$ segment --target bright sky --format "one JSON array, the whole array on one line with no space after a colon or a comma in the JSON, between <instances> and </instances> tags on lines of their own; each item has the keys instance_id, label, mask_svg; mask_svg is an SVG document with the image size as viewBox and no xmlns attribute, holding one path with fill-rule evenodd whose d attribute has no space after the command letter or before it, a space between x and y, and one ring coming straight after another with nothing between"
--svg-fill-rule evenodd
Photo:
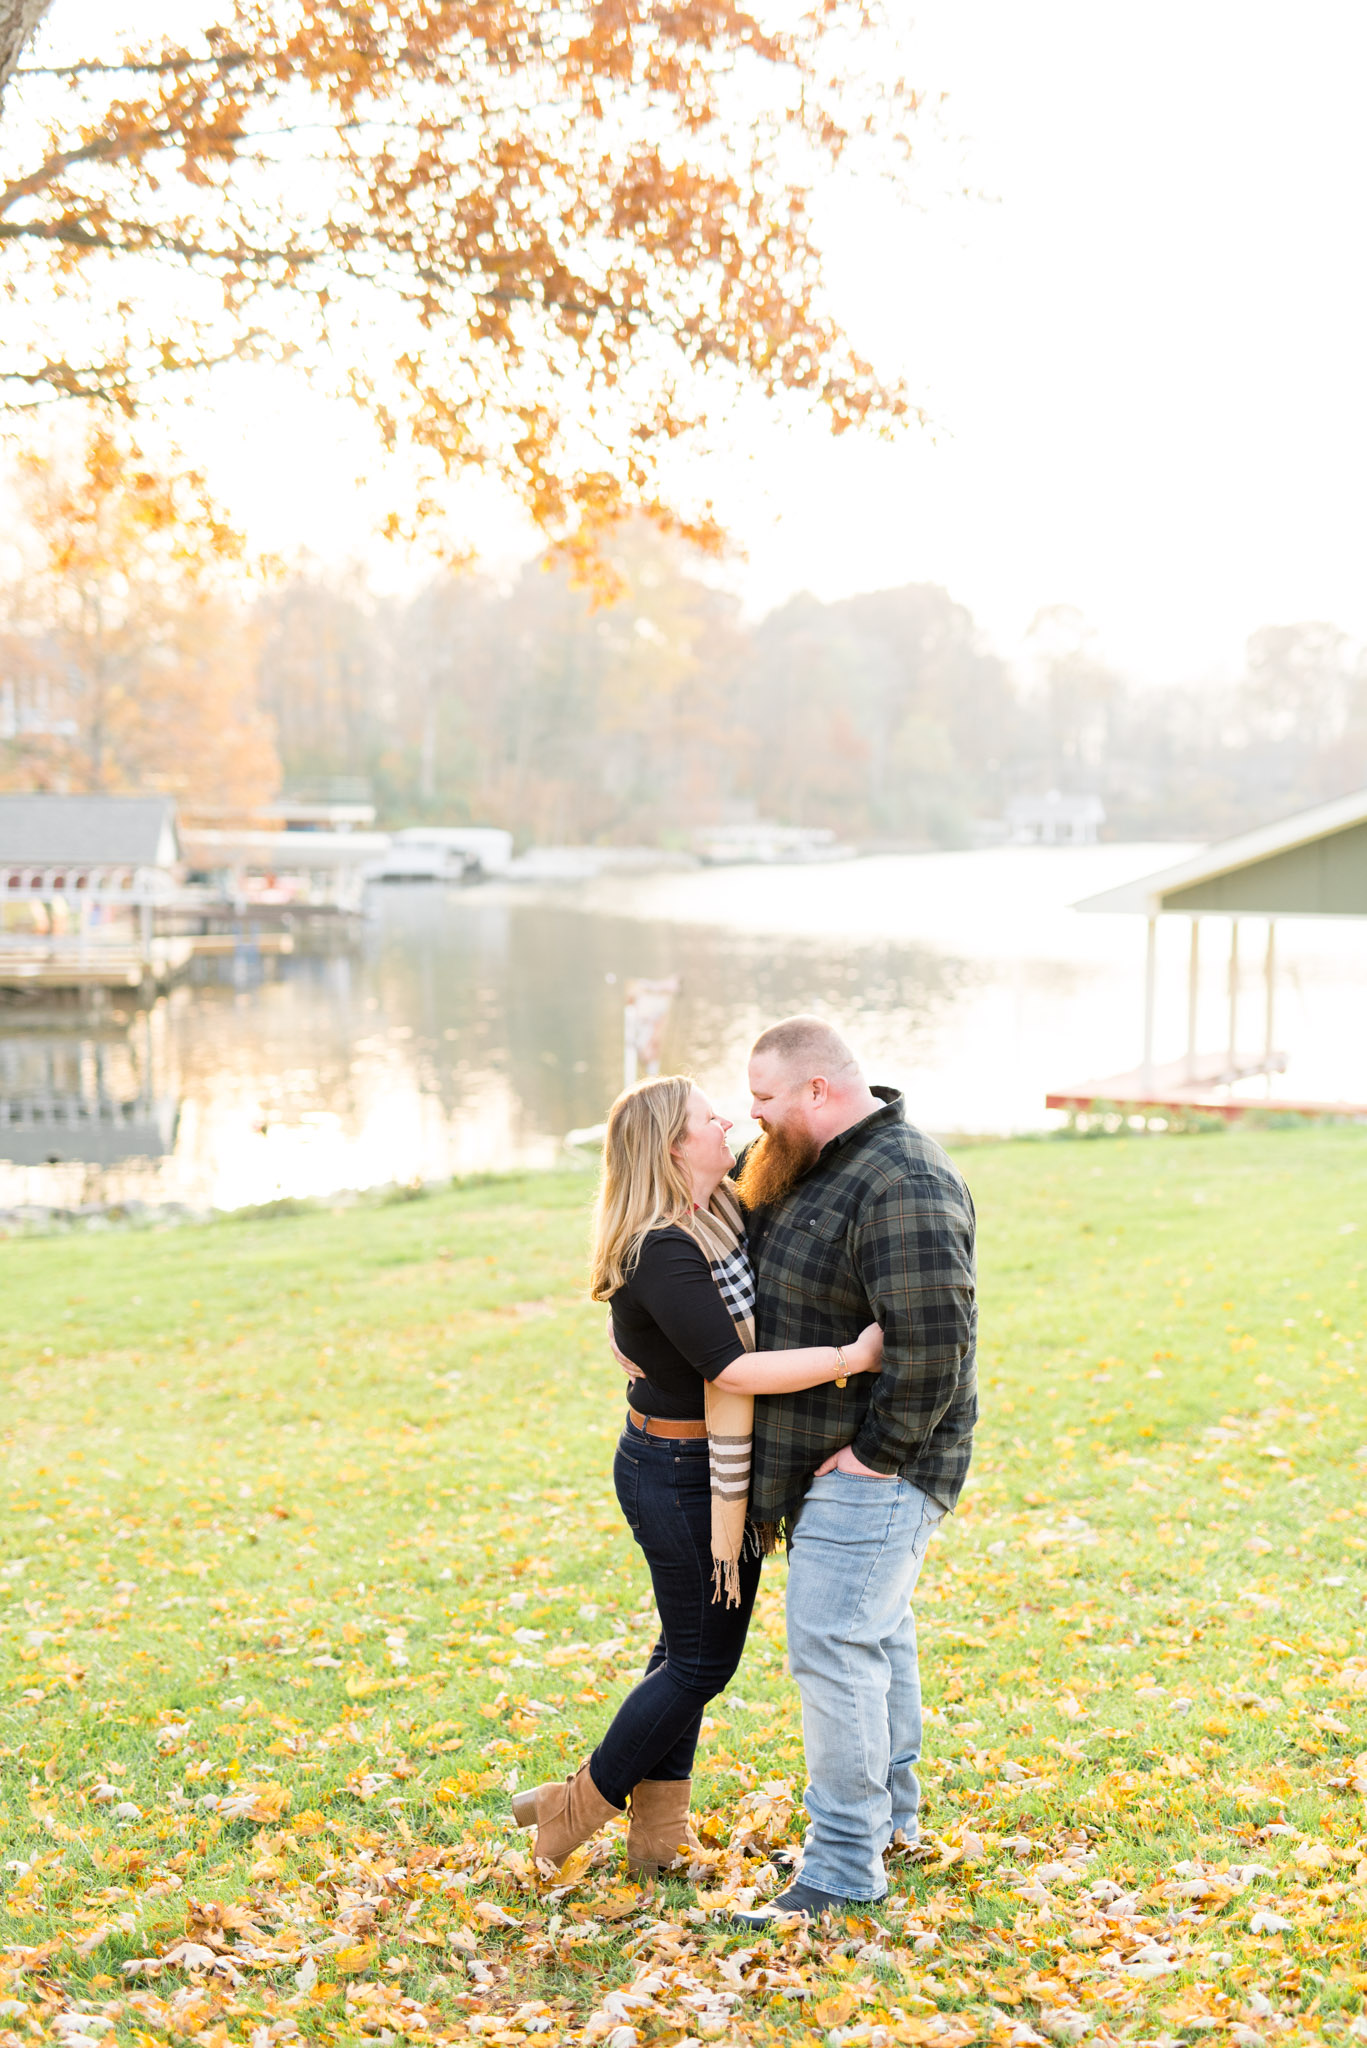
<instances>
[{"instance_id":1,"label":"bright sky","mask_svg":"<svg viewBox=\"0 0 1367 2048\"><path fill-rule=\"evenodd\" d=\"M1041 604L1070 601L1092 618L1111 657L1139 676L1184 678L1237 660L1246 633L1265 621L1325 616L1367 634L1367 505L1358 482L1367 467L1367 385L1362 365L1367 137L1359 91L1367 66L1367 11L1348 0L1152 0L1142 9L1067 0L924 0L912 42L921 75L948 90L947 121L964 140L967 177L996 203L935 205L885 241L878 224L843 223L838 281L860 332L899 357L943 426L900 450L803 451L738 518L751 543L751 589L767 598L804 582L825 594L918 577L945 583L1009 649Z\"/></svg>"},{"instance_id":2,"label":"bright sky","mask_svg":"<svg viewBox=\"0 0 1367 2048\"><path fill-rule=\"evenodd\" d=\"M902 368L936 424L889 449L753 418L708 483L749 558L731 572L753 610L807 587L826 597L918 579L944 583L1010 654L1040 606L1071 602L1093 621L1108 656L1138 678L1177 679L1233 669L1246 634L1264 622L1326 616L1367 637L1367 379L1363 373L1362 215L1367 187L1367 129L1359 104L1367 63L1367 9L1344 0L1154 0L1141 10L1069 0L924 0L905 38L911 70L945 101L946 145L929 150L921 211L896 215L878 190L829 194L832 283L855 340L883 364ZM338 557L363 552L373 505L351 485L362 454L349 414L268 379L229 385L190 443L262 545ZM524 538L504 506L472 490L466 508L471 531L496 561L521 551ZM55 14L87 12L93 0L57 0ZM982 200L948 197L958 175Z\"/></svg>"}]
</instances>

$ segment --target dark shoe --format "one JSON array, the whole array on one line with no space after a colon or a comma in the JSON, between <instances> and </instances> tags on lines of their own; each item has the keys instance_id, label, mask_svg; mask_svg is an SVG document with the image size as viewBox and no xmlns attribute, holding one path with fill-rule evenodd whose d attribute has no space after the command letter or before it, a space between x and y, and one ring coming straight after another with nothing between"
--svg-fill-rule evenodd
<instances>
[{"instance_id":1,"label":"dark shoe","mask_svg":"<svg viewBox=\"0 0 1367 2048\"><path fill-rule=\"evenodd\" d=\"M871 1899L847 1899L804 1884L800 1878L764 1906L750 1911L730 1910L718 1916L732 1924L762 1931L782 1918L795 1917L814 1919L826 1912L837 1913L847 1909L864 1909L879 1903Z\"/></svg>"}]
</instances>

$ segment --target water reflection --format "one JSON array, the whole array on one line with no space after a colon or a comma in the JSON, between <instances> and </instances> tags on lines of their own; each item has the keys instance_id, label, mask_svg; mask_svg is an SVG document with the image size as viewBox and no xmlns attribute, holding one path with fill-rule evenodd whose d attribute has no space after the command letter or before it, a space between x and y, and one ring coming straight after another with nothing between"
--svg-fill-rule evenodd
<instances>
[{"instance_id":1,"label":"water reflection","mask_svg":"<svg viewBox=\"0 0 1367 2048\"><path fill-rule=\"evenodd\" d=\"M134 1057L135 1037L101 1045L26 1036L0 1041L0 1205L165 1199L226 1206L363 1184L553 1160L566 1130L600 1120L622 1080L622 985L628 977L678 975L683 983L664 1045L666 1064L691 1067L727 1101L736 1097L746 1044L765 1020L800 1008L838 1009L914 1056L976 973L948 954L910 941L844 944L837 938L787 937L781 945L734 930L599 912L559 900L417 888L376 892L373 919L351 952L297 952L259 985L243 987L235 973L176 990L155 1016L164 1073L155 1088ZM111 1114L68 1118L60 1144L29 1141L55 1085L55 1059L74 1098L78 1069L89 1093L143 1104L145 1114L125 1117L115 1144Z\"/></svg>"},{"instance_id":2,"label":"water reflection","mask_svg":"<svg viewBox=\"0 0 1367 2048\"><path fill-rule=\"evenodd\" d=\"M0 1157L25 1167L71 1164L102 1170L128 1161L162 1159L174 1149L178 1122L178 1101L159 1078L153 1018L143 1015L134 1029L79 1033L38 1030L0 1041Z\"/></svg>"},{"instance_id":3,"label":"water reflection","mask_svg":"<svg viewBox=\"0 0 1367 2048\"><path fill-rule=\"evenodd\" d=\"M1143 924L1123 917L1080 917L1067 907L1079 897L1164 864L1173 848L1106 848L872 859L836 869L664 874L534 895L513 888L376 890L370 919L350 949L296 952L260 974L241 961L175 993L125 1033L0 1027L0 1207L139 1199L222 1206L555 1159L567 1130L599 1121L621 1082L623 982L629 977L682 979L664 1050L665 1064L690 1069L729 1114L745 1114L744 1051L762 1024L797 1009L817 1009L847 1030L875 1077L905 1088L915 1117L936 1131L1039 1128L1045 1091L1134 1063L1141 1020ZM1294 1062L1287 1083L1302 1094L1359 1094L1366 1090L1367 982L1363 926L1286 925L1281 1011ZM1160 936L1159 1055L1185 1037L1185 926L1173 919ZM1222 963L1211 947L1204 1001L1216 1023L1223 1013Z\"/></svg>"},{"instance_id":4,"label":"water reflection","mask_svg":"<svg viewBox=\"0 0 1367 2048\"><path fill-rule=\"evenodd\" d=\"M724 930L589 913L561 904L464 906L409 892L386 907L369 964L380 1012L407 1020L418 1083L453 1117L467 1112L491 1075L501 1078L516 1101L518 1128L526 1140L596 1121L620 1085L622 1066L622 985L628 977L678 975L683 983L666 1036L664 1062L712 1074L740 1055L762 1019L834 1002L854 1015L875 1018L909 1049L921 1041L963 984L965 969L952 958L909 943L846 947L829 940L790 940L777 949L767 940ZM357 1048L363 1057L385 1057L393 1043L392 1029L382 1049L373 1036L363 1036Z\"/></svg>"}]
</instances>

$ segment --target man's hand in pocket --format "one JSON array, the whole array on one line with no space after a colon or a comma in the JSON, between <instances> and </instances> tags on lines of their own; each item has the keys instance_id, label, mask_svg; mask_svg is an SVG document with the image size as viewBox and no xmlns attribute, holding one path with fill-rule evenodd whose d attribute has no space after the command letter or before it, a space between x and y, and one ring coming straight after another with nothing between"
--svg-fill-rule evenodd
<instances>
[{"instance_id":1,"label":"man's hand in pocket","mask_svg":"<svg viewBox=\"0 0 1367 2048\"><path fill-rule=\"evenodd\" d=\"M851 1447L847 1446L828 1457L816 1468L815 1478L836 1470L871 1479L890 1479L897 1475L881 1473L865 1465L855 1457Z\"/></svg>"}]
</instances>

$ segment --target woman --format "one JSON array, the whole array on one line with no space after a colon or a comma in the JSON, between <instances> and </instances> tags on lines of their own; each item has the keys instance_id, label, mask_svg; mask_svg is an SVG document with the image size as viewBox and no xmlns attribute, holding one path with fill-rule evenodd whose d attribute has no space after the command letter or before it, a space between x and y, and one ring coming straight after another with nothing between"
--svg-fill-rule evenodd
<instances>
[{"instance_id":1,"label":"woman","mask_svg":"<svg viewBox=\"0 0 1367 2048\"><path fill-rule=\"evenodd\" d=\"M882 1334L876 1322L844 1344L759 1354L754 1351L754 1280L730 1173L729 1123L686 1076L640 1082L617 1099L609 1115L592 1253L591 1296L610 1302L615 1341L640 1369L613 1468L618 1501L649 1566L662 1628L644 1676L621 1705L600 1745L569 1779L523 1791L512 1800L515 1821L536 1828L535 1859L556 1867L629 1802L628 1865L635 1875L666 1869L687 1842L692 1763L704 1708L729 1681L740 1661L761 1568L759 1533L745 1527L753 1396L796 1391L881 1366Z\"/></svg>"}]
</instances>

